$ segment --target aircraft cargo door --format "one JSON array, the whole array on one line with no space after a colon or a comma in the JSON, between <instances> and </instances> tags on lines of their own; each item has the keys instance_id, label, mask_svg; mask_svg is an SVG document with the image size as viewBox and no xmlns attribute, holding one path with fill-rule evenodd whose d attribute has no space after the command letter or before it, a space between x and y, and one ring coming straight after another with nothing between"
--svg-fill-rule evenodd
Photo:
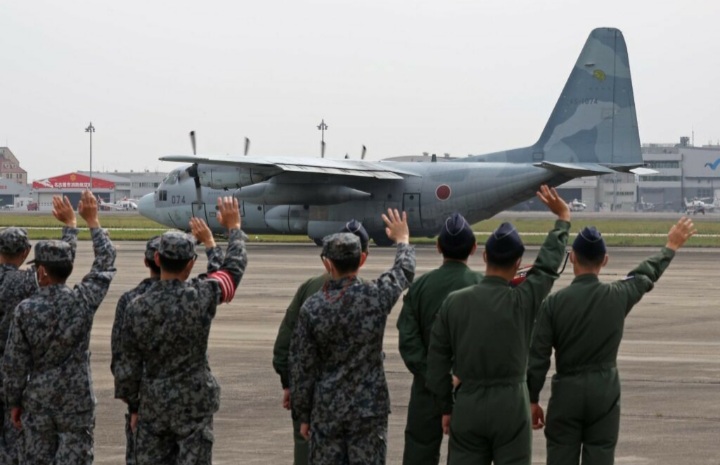
<instances>
[{"instance_id":1,"label":"aircraft cargo door","mask_svg":"<svg viewBox=\"0 0 720 465\"><path fill-rule=\"evenodd\" d=\"M422 221L420 205L420 193L404 193L402 209L407 213L408 223L410 231L418 231L422 230Z\"/></svg>"}]
</instances>

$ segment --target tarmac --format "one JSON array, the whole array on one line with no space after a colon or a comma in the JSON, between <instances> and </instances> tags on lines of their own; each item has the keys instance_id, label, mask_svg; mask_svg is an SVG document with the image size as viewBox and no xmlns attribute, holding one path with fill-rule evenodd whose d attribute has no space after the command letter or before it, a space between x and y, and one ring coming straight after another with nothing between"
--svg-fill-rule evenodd
<instances>
[{"instance_id":1,"label":"tarmac","mask_svg":"<svg viewBox=\"0 0 720 465\"><path fill-rule=\"evenodd\" d=\"M720 249L682 249L654 290L630 312L618 361L622 383L622 409L620 438L616 456L617 464L720 464L720 316L716 283ZM282 392L280 382L272 367L272 348L279 324L298 284L322 271L318 247L311 244L268 244L252 243L248 245L249 265L233 302L219 308L212 329L209 346L210 364L223 389L220 411L214 416L215 444L213 455L215 464L292 464L292 442L290 414L281 407ZM97 399L95 441L95 464L123 464L125 446L124 423L125 404L113 398L113 380L110 370L110 333L116 304L121 294L133 287L148 274L142 263L143 242L118 242L117 275L95 318L91 342L94 388ZM389 318L385 336L386 370L393 410L389 418L388 464L401 464L405 425L411 378L398 353L396 321L402 303L398 302ZM632 248L612 248L610 261L601 279L618 280L656 249ZM373 247L360 275L370 280L391 266L395 249ZM441 259L432 245L417 246L417 275L439 266ZM80 242L72 282L78 280L91 268L92 252L89 242ZM533 463L545 463L545 447L542 432L534 432ZM570 264L555 286L555 291L565 286L573 279ZM482 270L481 256L472 256L469 266ZM524 261L532 262L538 249L530 247ZM206 264L202 253L194 271L201 272ZM547 405L549 382L541 395L541 404ZM445 463L446 440L441 463Z\"/></svg>"}]
</instances>

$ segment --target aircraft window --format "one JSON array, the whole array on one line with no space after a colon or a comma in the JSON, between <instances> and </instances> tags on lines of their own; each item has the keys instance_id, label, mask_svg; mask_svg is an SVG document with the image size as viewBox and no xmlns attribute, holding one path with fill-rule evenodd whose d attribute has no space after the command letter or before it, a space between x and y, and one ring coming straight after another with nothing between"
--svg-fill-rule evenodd
<instances>
[{"instance_id":1,"label":"aircraft window","mask_svg":"<svg viewBox=\"0 0 720 465\"><path fill-rule=\"evenodd\" d=\"M158 192L158 200L161 201L167 201L167 191L165 190L161 190L159 191Z\"/></svg>"},{"instance_id":2,"label":"aircraft window","mask_svg":"<svg viewBox=\"0 0 720 465\"><path fill-rule=\"evenodd\" d=\"M170 185L175 184L178 180L178 173L175 171L173 171L165 178L163 182L166 184Z\"/></svg>"}]
</instances>

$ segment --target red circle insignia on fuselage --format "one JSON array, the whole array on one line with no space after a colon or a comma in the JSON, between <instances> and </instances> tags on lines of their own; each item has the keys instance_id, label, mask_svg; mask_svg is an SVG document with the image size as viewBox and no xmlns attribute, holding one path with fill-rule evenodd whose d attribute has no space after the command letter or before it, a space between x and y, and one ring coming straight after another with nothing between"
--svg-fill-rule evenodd
<instances>
[{"instance_id":1,"label":"red circle insignia on fuselage","mask_svg":"<svg viewBox=\"0 0 720 465\"><path fill-rule=\"evenodd\" d=\"M451 195L451 189L448 185L442 184L436 188L436 197L440 200L447 200Z\"/></svg>"}]
</instances>

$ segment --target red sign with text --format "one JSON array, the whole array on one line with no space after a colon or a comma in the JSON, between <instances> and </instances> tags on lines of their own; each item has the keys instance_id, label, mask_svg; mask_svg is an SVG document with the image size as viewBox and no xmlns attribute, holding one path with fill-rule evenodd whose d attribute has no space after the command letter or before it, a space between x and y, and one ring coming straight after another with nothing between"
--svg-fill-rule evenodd
<instances>
[{"instance_id":1,"label":"red sign with text","mask_svg":"<svg viewBox=\"0 0 720 465\"><path fill-rule=\"evenodd\" d=\"M72 173L37 181L33 181L33 189L85 189L90 187L90 177L86 175L78 173ZM115 189L115 183L93 176L92 181L92 189Z\"/></svg>"}]
</instances>

